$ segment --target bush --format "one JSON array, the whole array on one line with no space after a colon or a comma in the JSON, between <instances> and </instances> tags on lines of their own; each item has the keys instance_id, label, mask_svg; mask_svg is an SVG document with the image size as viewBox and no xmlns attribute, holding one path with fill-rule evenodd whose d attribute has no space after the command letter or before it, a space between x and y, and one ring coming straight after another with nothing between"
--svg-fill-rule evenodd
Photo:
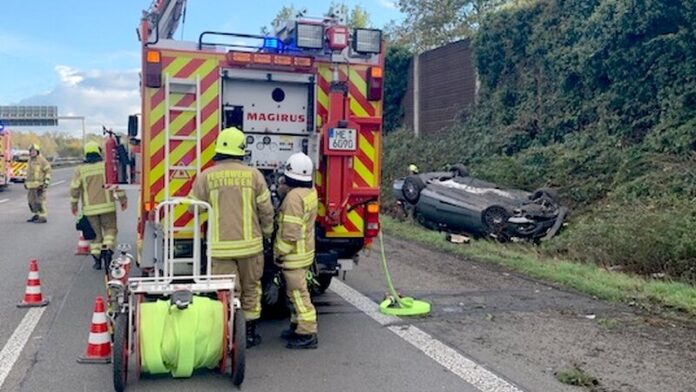
<instances>
[{"instance_id":1,"label":"bush","mask_svg":"<svg viewBox=\"0 0 696 392\"><path fill-rule=\"evenodd\" d=\"M412 53L406 48L398 46L390 46L387 52L385 62L384 113L384 128L385 132L390 132L402 126L404 113L402 102L407 90L408 76Z\"/></svg>"},{"instance_id":2,"label":"bush","mask_svg":"<svg viewBox=\"0 0 696 392\"><path fill-rule=\"evenodd\" d=\"M546 250L552 253L559 253L578 261L594 262L609 267L621 266L630 271L645 274L665 273L692 283L696 283L696 242L693 237L696 232L696 200L644 200L621 205L613 204L602 206L592 213L585 216L575 223L573 228L548 245Z\"/></svg>"}]
</instances>

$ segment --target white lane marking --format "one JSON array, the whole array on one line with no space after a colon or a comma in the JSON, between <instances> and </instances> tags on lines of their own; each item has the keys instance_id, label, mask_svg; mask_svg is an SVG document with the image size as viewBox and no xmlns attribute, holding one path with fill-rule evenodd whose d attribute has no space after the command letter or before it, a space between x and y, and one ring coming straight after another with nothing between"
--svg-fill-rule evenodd
<instances>
[{"instance_id":1,"label":"white lane marking","mask_svg":"<svg viewBox=\"0 0 696 392\"><path fill-rule=\"evenodd\" d=\"M30 308L7 342L0 353L0 389L9 374L19 356L46 309L45 307L38 308Z\"/></svg>"},{"instance_id":2,"label":"white lane marking","mask_svg":"<svg viewBox=\"0 0 696 392\"><path fill-rule=\"evenodd\" d=\"M378 305L367 297L340 281L333 279L330 289L335 293L364 313L418 349L466 382L472 385L482 392L523 392L519 388L504 380L482 366L431 336L414 325L408 325L388 326L394 323L403 323L403 319L397 317L385 315L379 312Z\"/></svg>"},{"instance_id":3,"label":"white lane marking","mask_svg":"<svg viewBox=\"0 0 696 392\"><path fill-rule=\"evenodd\" d=\"M10 200L8 199L2 199L1 201L0 199L0 204L4 203Z\"/></svg>"},{"instance_id":4,"label":"white lane marking","mask_svg":"<svg viewBox=\"0 0 696 392\"><path fill-rule=\"evenodd\" d=\"M51 183L50 186L56 186L66 182L66 180L61 180L54 183Z\"/></svg>"}]
</instances>

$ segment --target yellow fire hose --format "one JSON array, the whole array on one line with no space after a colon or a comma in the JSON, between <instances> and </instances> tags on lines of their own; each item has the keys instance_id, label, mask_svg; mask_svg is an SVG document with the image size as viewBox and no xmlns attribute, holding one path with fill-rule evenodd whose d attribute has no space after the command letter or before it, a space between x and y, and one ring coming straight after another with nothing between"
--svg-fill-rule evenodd
<instances>
[{"instance_id":1,"label":"yellow fire hose","mask_svg":"<svg viewBox=\"0 0 696 392\"><path fill-rule=\"evenodd\" d=\"M175 306L171 306L169 301L163 300L141 304L139 309L140 315L140 323L139 327L142 371L149 374L156 374L171 373L174 378L190 377L195 369L205 368L212 369L217 367L222 357L224 328L223 321L223 306L221 302L204 297L194 296L191 304L185 309L179 309Z\"/></svg>"}]
</instances>

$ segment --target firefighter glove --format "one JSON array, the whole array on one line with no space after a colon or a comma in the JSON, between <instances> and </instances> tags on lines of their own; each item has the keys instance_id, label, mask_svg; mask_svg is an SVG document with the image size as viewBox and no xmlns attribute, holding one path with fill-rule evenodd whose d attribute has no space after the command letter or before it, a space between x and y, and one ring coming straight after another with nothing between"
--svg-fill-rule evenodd
<instances>
[{"instance_id":1,"label":"firefighter glove","mask_svg":"<svg viewBox=\"0 0 696 392\"><path fill-rule=\"evenodd\" d=\"M264 302L269 305L275 304L279 300L280 294L280 286L281 272L277 272L274 276L272 280L268 283L264 291Z\"/></svg>"}]
</instances>

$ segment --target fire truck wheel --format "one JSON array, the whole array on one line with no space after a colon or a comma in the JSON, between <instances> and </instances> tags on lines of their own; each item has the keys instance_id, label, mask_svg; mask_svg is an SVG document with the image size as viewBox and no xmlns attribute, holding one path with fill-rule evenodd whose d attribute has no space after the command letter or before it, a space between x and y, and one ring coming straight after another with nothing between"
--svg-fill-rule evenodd
<instances>
[{"instance_id":1,"label":"fire truck wheel","mask_svg":"<svg viewBox=\"0 0 696 392\"><path fill-rule=\"evenodd\" d=\"M323 294L329 287L331 283L333 276L334 275L328 274L320 274L316 276L317 283L318 281L318 286L316 287L318 294Z\"/></svg>"},{"instance_id":2,"label":"fire truck wheel","mask_svg":"<svg viewBox=\"0 0 696 392\"><path fill-rule=\"evenodd\" d=\"M241 385L244 380L245 374L245 359L246 337L246 322L242 309L236 309L234 312L233 342L231 356L231 375L233 384L237 386Z\"/></svg>"},{"instance_id":3,"label":"fire truck wheel","mask_svg":"<svg viewBox=\"0 0 696 392\"><path fill-rule=\"evenodd\" d=\"M290 314L289 300L286 293L284 285L281 290L278 301L273 304L262 304L262 318L266 320L279 320L287 318Z\"/></svg>"},{"instance_id":4,"label":"fire truck wheel","mask_svg":"<svg viewBox=\"0 0 696 392\"><path fill-rule=\"evenodd\" d=\"M116 392L122 392L126 389L128 368L128 356L129 352L128 339L128 316L123 314L116 318L115 324L112 360L113 366L113 384Z\"/></svg>"}]
</instances>

